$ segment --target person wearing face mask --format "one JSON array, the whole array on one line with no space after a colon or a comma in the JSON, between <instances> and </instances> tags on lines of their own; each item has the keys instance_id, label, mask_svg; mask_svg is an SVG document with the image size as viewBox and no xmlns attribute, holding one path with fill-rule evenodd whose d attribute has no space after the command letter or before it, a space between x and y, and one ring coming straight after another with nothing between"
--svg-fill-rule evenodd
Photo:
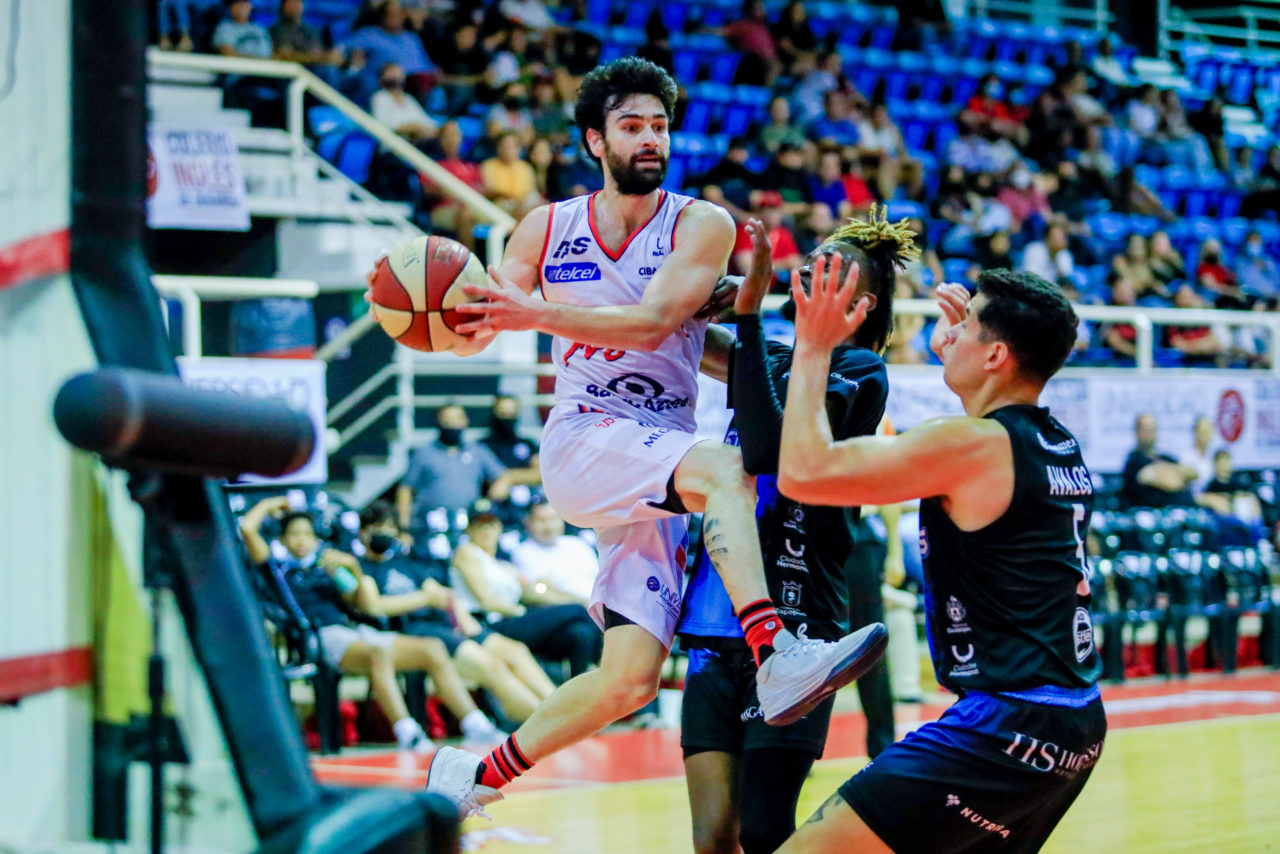
<instances>
[{"instance_id":1,"label":"person wearing face mask","mask_svg":"<svg viewBox=\"0 0 1280 854\"><path fill-rule=\"evenodd\" d=\"M1280 296L1280 267L1266 251L1262 236L1255 230L1248 234L1242 251L1236 262L1236 268L1240 285L1245 294L1251 297L1270 298Z\"/></svg>"},{"instance_id":2,"label":"person wearing face mask","mask_svg":"<svg viewBox=\"0 0 1280 854\"><path fill-rule=\"evenodd\" d=\"M530 101L526 85L518 81L507 84L504 90L500 102L494 105L488 114L486 121L487 127L495 128L501 133L511 132L516 135L521 146L527 145L533 138L533 118L529 106Z\"/></svg>"},{"instance_id":3,"label":"person wearing face mask","mask_svg":"<svg viewBox=\"0 0 1280 854\"><path fill-rule=\"evenodd\" d=\"M375 616L394 616L428 605L437 594L424 586L399 596L381 597L355 557L325 546L317 538L312 517L304 511L290 511L286 497L271 497L258 502L239 522L250 561L283 578L293 601L293 611L305 618L316 633L325 664L345 674L368 676L374 700L390 722L401 750L421 754L433 753L436 747L409 712L397 681L398 672L425 671L432 679L438 699L459 719L465 738L474 741L499 741L506 737L477 709L442 643L438 638L416 638L355 623L348 616L352 610ZM281 535L275 552L260 532L267 516L279 516Z\"/></svg>"},{"instance_id":4,"label":"person wearing face mask","mask_svg":"<svg viewBox=\"0 0 1280 854\"><path fill-rule=\"evenodd\" d=\"M507 500L512 482L508 471L485 445L463 440L463 431L470 425L466 413L461 405L450 403L437 411L439 433L436 439L421 446L414 451L405 477L397 489L397 509L400 526L417 538L428 528L427 515L438 508L454 511L464 511L484 495L495 501Z\"/></svg>"},{"instance_id":5,"label":"person wearing face mask","mask_svg":"<svg viewBox=\"0 0 1280 854\"><path fill-rule=\"evenodd\" d=\"M445 645L461 677L493 695L506 718L518 725L555 689L553 683L524 644L487 630L461 606L448 584L448 573L442 568L412 558L402 546L395 510L387 501L377 501L361 513L359 540L366 550L360 561L366 577L373 587L368 603L378 614L396 612L400 631L413 637L438 639Z\"/></svg>"},{"instance_id":6,"label":"person wearing face mask","mask_svg":"<svg viewBox=\"0 0 1280 854\"><path fill-rule=\"evenodd\" d=\"M406 76L402 67L393 63L389 63L381 69L379 76L379 90L372 97L371 112L375 118L399 135L416 144L434 137L438 130L438 125L425 111L416 99L405 93Z\"/></svg>"},{"instance_id":7,"label":"person wearing face mask","mask_svg":"<svg viewBox=\"0 0 1280 854\"><path fill-rule=\"evenodd\" d=\"M520 409L519 401L512 395L497 395L490 413L490 432L480 440L508 470L508 477L513 485L538 486L542 482L538 458L539 446L537 441L523 436L518 432Z\"/></svg>"},{"instance_id":8,"label":"person wearing face mask","mask_svg":"<svg viewBox=\"0 0 1280 854\"><path fill-rule=\"evenodd\" d=\"M1220 308L1243 308L1243 303L1240 284L1235 273L1226 265L1220 242L1213 238L1203 241L1200 249L1196 274L1197 283L1205 290L1214 295L1214 305Z\"/></svg>"},{"instance_id":9,"label":"person wearing face mask","mask_svg":"<svg viewBox=\"0 0 1280 854\"><path fill-rule=\"evenodd\" d=\"M1052 213L1047 196L1036 186L1031 172L1024 163L1019 163L1010 174L1008 184L1002 187L997 194L997 200L1008 209L1011 220L1010 231L1014 234L1021 234L1026 224L1030 221L1035 231L1037 222L1043 224L1051 217Z\"/></svg>"}]
</instances>

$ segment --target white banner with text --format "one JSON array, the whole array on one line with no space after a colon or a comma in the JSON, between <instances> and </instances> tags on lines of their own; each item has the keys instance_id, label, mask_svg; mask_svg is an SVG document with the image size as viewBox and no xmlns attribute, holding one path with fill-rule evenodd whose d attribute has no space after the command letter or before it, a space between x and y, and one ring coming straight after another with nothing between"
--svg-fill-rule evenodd
<instances>
[{"instance_id":1,"label":"white banner with text","mask_svg":"<svg viewBox=\"0 0 1280 854\"><path fill-rule=\"evenodd\" d=\"M240 165L238 146L230 128L186 128L151 125L148 130L148 224L153 228L173 228L203 230L247 231L250 226L245 184Z\"/></svg>"}]
</instances>

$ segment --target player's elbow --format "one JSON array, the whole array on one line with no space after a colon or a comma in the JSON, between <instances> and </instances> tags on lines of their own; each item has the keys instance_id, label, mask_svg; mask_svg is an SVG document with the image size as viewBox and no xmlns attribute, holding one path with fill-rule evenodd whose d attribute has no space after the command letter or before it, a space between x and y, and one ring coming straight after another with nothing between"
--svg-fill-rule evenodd
<instances>
[{"instance_id":1,"label":"player's elbow","mask_svg":"<svg viewBox=\"0 0 1280 854\"><path fill-rule=\"evenodd\" d=\"M799 470L795 467L781 467L778 474L777 485L780 493L792 500L803 503L810 503L814 491L812 476L807 471Z\"/></svg>"}]
</instances>

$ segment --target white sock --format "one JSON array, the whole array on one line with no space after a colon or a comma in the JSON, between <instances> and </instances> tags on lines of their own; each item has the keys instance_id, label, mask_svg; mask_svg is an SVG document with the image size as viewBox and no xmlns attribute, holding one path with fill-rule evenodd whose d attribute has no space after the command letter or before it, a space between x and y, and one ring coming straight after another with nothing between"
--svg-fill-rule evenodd
<instances>
[{"instance_id":1,"label":"white sock","mask_svg":"<svg viewBox=\"0 0 1280 854\"><path fill-rule=\"evenodd\" d=\"M425 737L425 733L419 723L411 717L405 717L394 723L392 727L398 743L402 746L410 746L416 737L421 736Z\"/></svg>"},{"instance_id":2,"label":"white sock","mask_svg":"<svg viewBox=\"0 0 1280 854\"><path fill-rule=\"evenodd\" d=\"M464 736L469 737L480 735L487 735L495 730L495 726L480 710L476 709L464 716L459 723Z\"/></svg>"},{"instance_id":3,"label":"white sock","mask_svg":"<svg viewBox=\"0 0 1280 854\"><path fill-rule=\"evenodd\" d=\"M782 651L794 644L797 640L796 636L787 629L783 627L774 637L771 644L776 651Z\"/></svg>"}]
</instances>

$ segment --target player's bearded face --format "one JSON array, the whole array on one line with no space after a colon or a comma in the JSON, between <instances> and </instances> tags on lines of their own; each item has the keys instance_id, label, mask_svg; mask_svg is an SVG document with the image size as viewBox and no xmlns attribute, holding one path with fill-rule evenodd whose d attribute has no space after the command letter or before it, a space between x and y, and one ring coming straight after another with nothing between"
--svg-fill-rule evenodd
<instances>
[{"instance_id":1,"label":"player's bearded face","mask_svg":"<svg viewBox=\"0 0 1280 854\"><path fill-rule=\"evenodd\" d=\"M628 195L645 195L659 188L665 180L668 166L668 156L656 145L645 145L627 155L613 148L606 139L604 143L606 164L616 183L621 194Z\"/></svg>"}]
</instances>

